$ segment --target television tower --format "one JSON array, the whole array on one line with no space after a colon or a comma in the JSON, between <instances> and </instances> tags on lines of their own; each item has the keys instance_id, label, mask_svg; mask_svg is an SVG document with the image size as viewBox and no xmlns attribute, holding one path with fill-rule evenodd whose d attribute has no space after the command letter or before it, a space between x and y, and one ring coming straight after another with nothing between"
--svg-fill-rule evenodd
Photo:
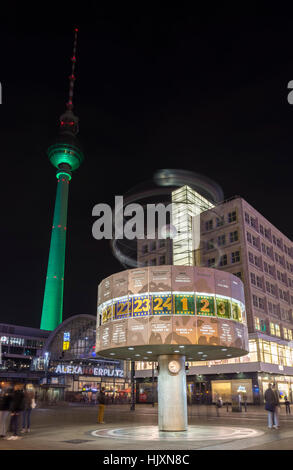
<instances>
[{"instance_id":1,"label":"television tower","mask_svg":"<svg viewBox=\"0 0 293 470\"><path fill-rule=\"evenodd\" d=\"M84 156L77 139L79 118L73 114L73 95L75 78L76 50L78 28L74 29L74 41L72 61L72 70L69 79L69 98L66 104L66 112L60 116L59 133L55 143L48 148L47 154L51 163L57 170L56 174L57 180L57 188L50 247L42 313L40 328L45 330L52 331L62 322L63 302L64 274L67 220L68 197L69 183L72 177L72 172L76 170L82 163Z\"/></svg>"}]
</instances>

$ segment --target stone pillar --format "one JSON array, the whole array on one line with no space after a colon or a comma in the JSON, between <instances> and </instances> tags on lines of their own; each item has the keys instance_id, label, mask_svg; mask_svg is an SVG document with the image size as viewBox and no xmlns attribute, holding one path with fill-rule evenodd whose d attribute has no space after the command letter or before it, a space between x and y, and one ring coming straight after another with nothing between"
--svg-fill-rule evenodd
<instances>
[{"instance_id":1,"label":"stone pillar","mask_svg":"<svg viewBox=\"0 0 293 470\"><path fill-rule=\"evenodd\" d=\"M186 381L185 360L185 356L175 354L170 355L162 355L158 356L159 369L158 380L158 417L159 431L183 431L187 430L187 404ZM169 370L170 362L173 367L173 371ZM179 370L176 370L177 366Z\"/></svg>"}]
</instances>

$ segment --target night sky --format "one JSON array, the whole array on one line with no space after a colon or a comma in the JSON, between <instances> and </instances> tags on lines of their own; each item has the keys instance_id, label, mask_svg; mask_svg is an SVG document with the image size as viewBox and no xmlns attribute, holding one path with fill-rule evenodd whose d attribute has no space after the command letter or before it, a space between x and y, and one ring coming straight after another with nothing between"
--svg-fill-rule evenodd
<instances>
[{"instance_id":1,"label":"night sky","mask_svg":"<svg viewBox=\"0 0 293 470\"><path fill-rule=\"evenodd\" d=\"M291 239L293 227L292 208L293 106L287 103L287 83L293 79L293 16L288 10L279 15L276 11L250 12L210 8L208 12L193 11L183 7L145 7L145 11L101 7L99 2L92 2L82 10L59 12L48 4L30 9L27 4L16 11L1 12L0 29L0 80L2 84L2 104L0 110L1 200L1 299L0 322L39 327L40 322L56 188L55 170L46 157L46 148L57 134L58 117L64 112L67 99L74 26L79 27L74 106L74 111L80 118L79 138L85 153L85 162L74 174L70 184L64 302L64 319L74 314L84 313L95 314L97 286L103 278L123 268L113 256L108 241L97 241L92 236L92 207L99 202L113 203L115 195L122 195L134 186L150 179L156 169L174 168L194 171L210 177L222 187L226 199L236 194L243 197Z\"/></svg>"}]
</instances>

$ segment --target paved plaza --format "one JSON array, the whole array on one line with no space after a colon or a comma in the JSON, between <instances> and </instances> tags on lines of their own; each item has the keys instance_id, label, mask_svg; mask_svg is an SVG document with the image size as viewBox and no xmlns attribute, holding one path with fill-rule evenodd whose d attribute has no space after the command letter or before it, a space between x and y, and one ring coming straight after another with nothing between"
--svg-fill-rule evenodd
<instances>
[{"instance_id":1,"label":"paved plaza","mask_svg":"<svg viewBox=\"0 0 293 470\"><path fill-rule=\"evenodd\" d=\"M97 424L97 415L98 407L94 405L67 405L34 409L32 416L32 428L30 434L22 434L19 441L0 439L0 450L127 450L261 450L293 450L293 415L286 415L285 410L281 408L280 419L280 429L271 430L267 428L267 417L263 407L249 407L247 412L238 413L222 408L218 417L214 406L193 406L188 408L189 426L188 431L175 433L165 432L159 432L157 426L157 408L150 405L137 405L135 411L130 411L129 405L111 405L106 408L104 425Z\"/></svg>"}]
</instances>

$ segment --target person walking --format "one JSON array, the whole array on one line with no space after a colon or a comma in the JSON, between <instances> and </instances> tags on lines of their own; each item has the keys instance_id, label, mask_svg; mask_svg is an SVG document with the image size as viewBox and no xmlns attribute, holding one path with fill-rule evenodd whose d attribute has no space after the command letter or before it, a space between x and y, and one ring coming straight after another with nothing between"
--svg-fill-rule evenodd
<instances>
[{"instance_id":1,"label":"person walking","mask_svg":"<svg viewBox=\"0 0 293 470\"><path fill-rule=\"evenodd\" d=\"M285 404L286 408L286 414L291 414L290 405L290 401L289 401L287 396L285 396L284 399Z\"/></svg>"},{"instance_id":2,"label":"person walking","mask_svg":"<svg viewBox=\"0 0 293 470\"><path fill-rule=\"evenodd\" d=\"M276 429L279 429L279 416L280 406L279 393L275 383L272 385L272 389L275 396L275 402L276 404L274 412L274 423L273 427Z\"/></svg>"},{"instance_id":3,"label":"person walking","mask_svg":"<svg viewBox=\"0 0 293 470\"><path fill-rule=\"evenodd\" d=\"M104 414L106 399L104 391L106 389L102 388L98 396L99 407L98 418L98 423L101 424L105 424L104 421Z\"/></svg>"},{"instance_id":4,"label":"person walking","mask_svg":"<svg viewBox=\"0 0 293 470\"><path fill-rule=\"evenodd\" d=\"M4 438L6 437L8 416L9 416L10 410L10 403L12 398L12 394L10 390L5 391L0 398L0 437Z\"/></svg>"},{"instance_id":5,"label":"person walking","mask_svg":"<svg viewBox=\"0 0 293 470\"><path fill-rule=\"evenodd\" d=\"M7 438L9 440L15 440L21 438L18 434L19 418L20 413L24 410L24 396L23 387L21 386L16 385L13 392L12 397L10 404L11 417L10 424L10 428L13 435Z\"/></svg>"},{"instance_id":6,"label":"person walking","mask_svg":"<svg viewBox=\"0 0 293 470\"><path fill-rule=\"evenodd\" d=\"M272 384L270 383L269 382L268 388L265 392L264 399L265 397L265 408L268 412L268 428L271 430L274 424L274 413L276 405L276 398L274 392L272 388Z\"/></svg>"},{"instance_id":7,"label":"person walking","mask_svg":"<svg viewBox=\"0 0 293 470\"><path fill-rule=\"evenodd\" d=\"M220 416L219 409L223 406L223 402L221 397L218 397L216 400L216 409L218 418Z\"/></svg>"},{"instance_id":8,"label":"person walking","mask_svg":"<svg viewBox=\"0 0 293 470\"><path fill-rule=\"evenodd\" d=\"M24 408L23 412L22 429L21 433L30 432L30 422L31 412L34 407L35 409L35 394L33 389L28 389L26 385L24 393Z\"/></svg>"}]
</instances>

